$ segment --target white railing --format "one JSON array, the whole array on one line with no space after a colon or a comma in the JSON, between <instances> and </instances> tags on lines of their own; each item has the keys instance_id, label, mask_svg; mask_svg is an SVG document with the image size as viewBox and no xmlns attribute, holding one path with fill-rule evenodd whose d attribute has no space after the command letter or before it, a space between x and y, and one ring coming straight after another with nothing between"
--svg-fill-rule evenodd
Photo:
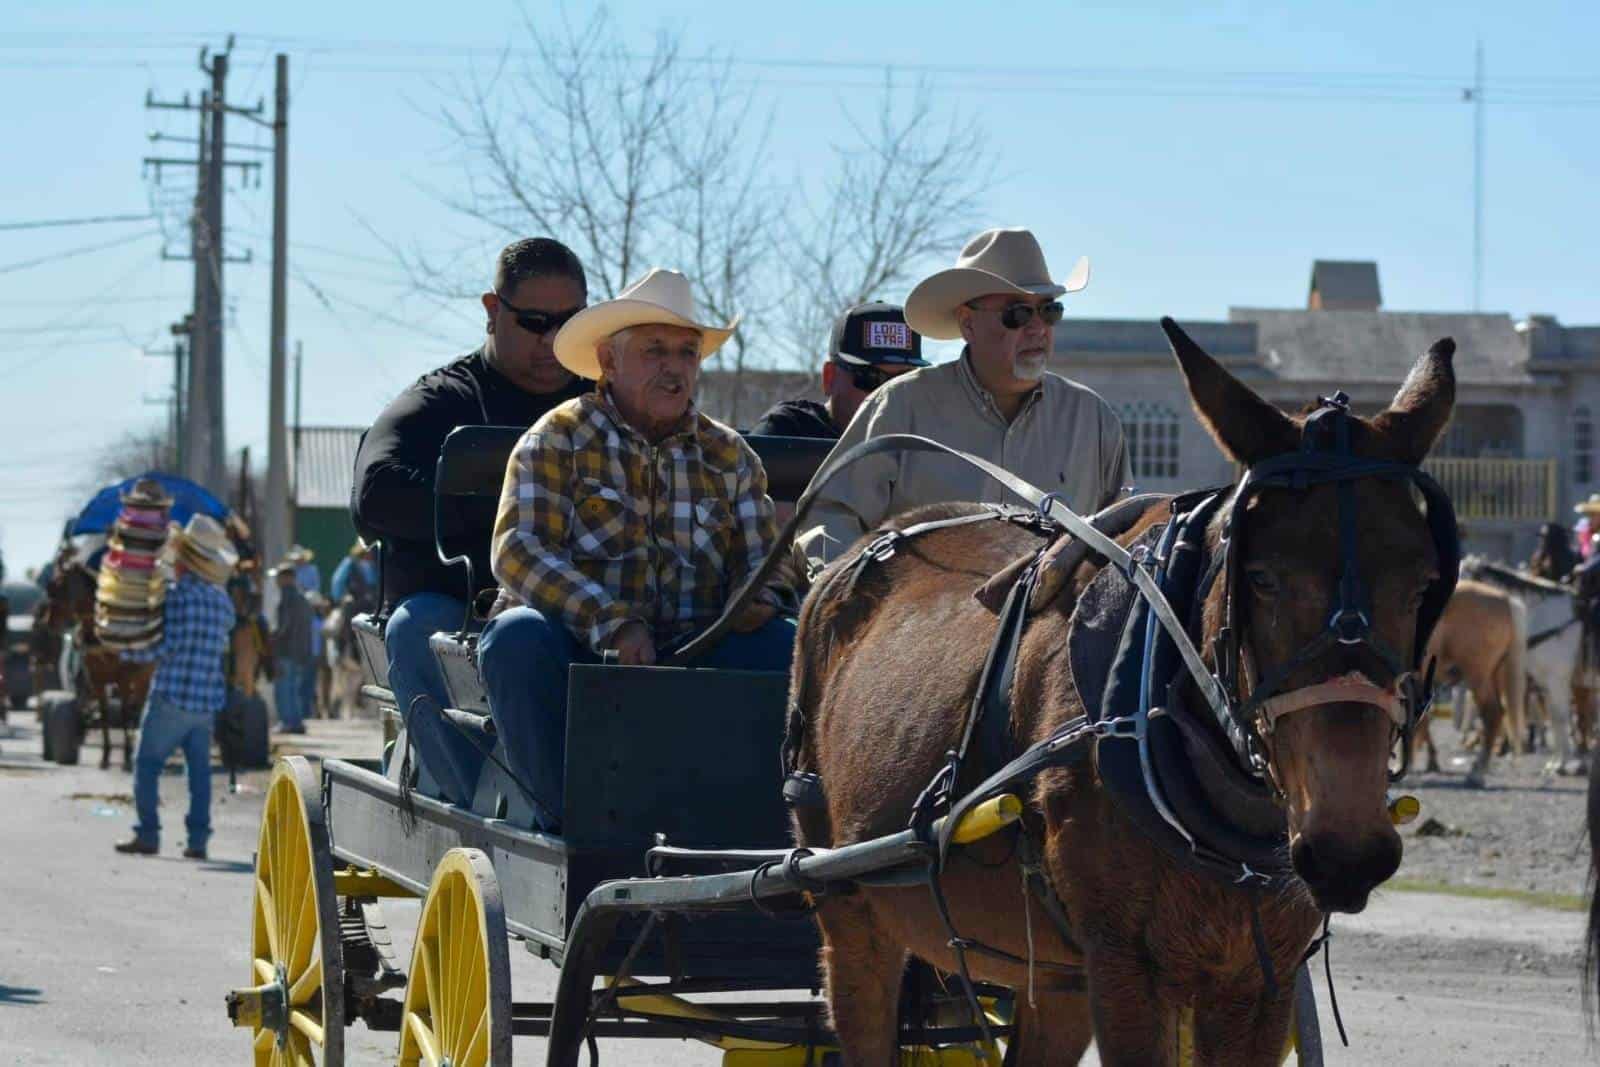
<instances>
[{"instance_id":1,"label":"white railing","mask_svg":"<svg viewBox=\"0 0 1600 1067\"><path fill-rule=\"evenodd\" d=\"M1555 459L1438 458L1425 461L1424 468L1446 489L1460 520L1492 520L1542 522L1556 519L1558 494L1557 463Z\"/></svg>"}]
</instances>

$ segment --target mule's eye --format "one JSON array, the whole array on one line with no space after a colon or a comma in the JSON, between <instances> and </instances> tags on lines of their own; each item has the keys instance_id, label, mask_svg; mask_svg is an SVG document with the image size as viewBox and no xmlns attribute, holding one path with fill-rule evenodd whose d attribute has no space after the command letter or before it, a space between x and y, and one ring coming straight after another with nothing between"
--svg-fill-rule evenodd
<instances>
[{"instance_id":1,"label":"mule's eye","mask_svg":"<svg viewBox=\"0 0 1600 1067\"><path fill-rule=\"evenodd\" d=\"M1246 574L1252 589L1259 595L1267 597L1274 596L1279 592L1280 584L1277 577L1270 569L1263 566L1247 568Z\"/></svg>"}]
</instances>

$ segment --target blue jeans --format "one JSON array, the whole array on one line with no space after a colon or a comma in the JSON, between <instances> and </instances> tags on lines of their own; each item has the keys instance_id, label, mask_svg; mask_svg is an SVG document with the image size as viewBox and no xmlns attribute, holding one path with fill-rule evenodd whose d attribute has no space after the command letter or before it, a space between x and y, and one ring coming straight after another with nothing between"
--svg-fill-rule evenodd
<instances>
[{"instance_id":1,"label":"blue jeans","mask_svg":"<svg viewBox=\"0 0 1600 1067\"><path fill-rule=\"evenodd\" d=\"M314 674L314 664L281 659L276 662L276 675L274 681L274 693L278 719L282 727L295 728L302 726L309 710L305 700L306 693L305 680L307 674Z\"/></svg>"},{"instance_id":2,"label":"blue jeans","mask_svg":"<svg viewBox=\"0 0 1600 1067\"><path fill-rule=\"evenodd\" d=\"M436 709L449 705L448 693L437 662L428 643L434 632L459 630L467 608L461 599L434 592L420 592L401 600L391 613L385 632L390 685L406 725L408 739L422 765L430 771L445 799L460 805L469 805L485 758L476 747L439 719ZM426 697L433 707L414 707L419 697Z\"/></svg>"},{"instance_id":3,"label":"blue jeans","mask_svg":"<svg viewBox=\"0 0 1600 1067\"><path fill-rule=\"evenodd\" d=\"M487 625L478 645L479 669L490 698L492 713L499 736L504 739L509 767L532 793L537 815L546 829L558 830L563 808L565 741L567 713L568 667L574 663L597 663L599 658L578 642L564 625L527 606L504 611ZM756 631L747 634L729 633L700 663L706 667L788 671L797 628L793 618L776 617Z\"/></svg>"},{"instance_id":4,"label":"blue jeans","mask_svg":"<svg viewBox=\"0 0 1600 1067\"><path fill-rule=\"evenodd\" d=\"M182 747L186 764L189 794L189 809L186 821L189 848L204 849L210 835L211 766L210 751L214 713L189 711L161 698L152 697L147 703L141 721L134 763L134 795L137 820L133 831L140 841L153 846L159 845L158 780L166 760L176 750Z\"/></svg>"}]
</instances>

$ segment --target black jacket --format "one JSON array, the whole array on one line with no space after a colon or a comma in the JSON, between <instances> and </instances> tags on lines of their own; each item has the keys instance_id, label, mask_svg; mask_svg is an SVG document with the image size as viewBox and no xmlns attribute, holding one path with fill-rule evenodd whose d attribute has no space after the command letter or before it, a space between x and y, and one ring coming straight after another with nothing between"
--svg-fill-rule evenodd
<instances>
[{"instance_id":1,"label":"black jacket","mask_svg":"<svg viewBox=\"0 0 1600 1067\"><path fill-rule=\"evenodd\" d=\"M421 377L391 402L364 435L356 459L351 506L355 527L367 538L380 537L384 544L382 563L385 605L391 606L415 592L432 591L460 598L467 595L464 569L444 567L435 550L433 487L437 462L444 439L455 427L481 424L529 427L548 410L591 389L592 383L579 379L554 394L528 394L490 366L481 349ZM484 500L476 506L452 506L441 518L442 533L452 542L465 538L470 548L479 589L495 586L488 562L495 506Z\"/></svg>"},{"instance_id":2,"label":"black jacket","mask_svg":"<svg viewBox=\"0 0 1600 1067\"><path fill-rule=\"evenodd\" d=\"M779 402L762 415L750 432L757 434L837 440L841 435L840 429L835 426L825 404L813 399L798 398Z\"/></svg>"}]
</instances>

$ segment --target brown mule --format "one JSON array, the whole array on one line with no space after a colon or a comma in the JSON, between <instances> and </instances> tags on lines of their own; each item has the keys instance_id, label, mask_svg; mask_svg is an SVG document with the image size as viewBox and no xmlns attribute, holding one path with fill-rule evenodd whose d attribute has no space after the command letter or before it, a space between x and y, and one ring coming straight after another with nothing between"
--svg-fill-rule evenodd
<instances>
[{"instance_id":1,"label":"brown mule","mask_svg":"<svg viewBox=\"0 0 1600 1067\"><path fill-rule=\"evenodd\" d=\"M1025 901L1017 856L1002 838L954 855L943 881L955 926L963 936L1037 963L1030 997L1028 966L969 952L972 977L1018 989L1017 1036L1007 1062L1020 1067L1076 1063L1093 1039L1107 1066L1173 1063L1180 1012L1192 1009L1195 1062L1207 1064L1279 1064L1289 1036L1293 975L1327 911L1357 911L1400 862L1401 842L1386 812L1387 772L1396 733L1387 714L1368 703L1322 703L1281 719L1265 743L1270 775L1280 789L1296 876L1286 889L1260 895L1259 916L1278 987L1270 996L1253 938L1251 894L1181 866L1137 830L1103 787L1092 761L1043 773L1032 785L1025 815L1042 839L1044 868L1070 916L1070 942ZM918 794L957 744L997 620L972 594L985 581L1039 544L1033 535L1008 523L985 522L926 533L844 582L849 555L822 575L802 611L791 688L791 722L804 722L797 767L821 775L827 806L797 811L797 838L803 846L841 846L901 830ZM1341 559L1336 486L1300 492L1265 491L1244 510L1236 584L1246 684L1284 664L1327 626ZM873 886L825 896L818 910L826 993L847 1066L886 1067L896 1062L896 995L909 954L952 972L958 964L926 887ZM1436 546L1407 486L1391 480L1354 481L1359 570L1371 593L1371 631L1410 663L1423 591L1438 577ZM1013 687L1011 736L1018 749L1045 738L1084 711L1067 659L1068 631L1076 599L1103 561L1092 556L1027 625ZM1298 448L1301 420L1276 410L1191 344L1175 347L1200 420L1230 457L1246 465ZM1386 412L1352 422L1351 451L1363 457L1418 464L1441 432L1454 404L1453 345L1439 344L1421 360ZM1294 672L1289 682L1302 688L1341 677L1365 663L1358 652L1337 645ZM1203 606L1200 646L1209 661L1222 612L1220 581ZM1054 979L1049 964L1084 965L1088 992ZM1166 513L1153 509L1118 541L1128 544Z\"/></svg>"}]
</instances>

